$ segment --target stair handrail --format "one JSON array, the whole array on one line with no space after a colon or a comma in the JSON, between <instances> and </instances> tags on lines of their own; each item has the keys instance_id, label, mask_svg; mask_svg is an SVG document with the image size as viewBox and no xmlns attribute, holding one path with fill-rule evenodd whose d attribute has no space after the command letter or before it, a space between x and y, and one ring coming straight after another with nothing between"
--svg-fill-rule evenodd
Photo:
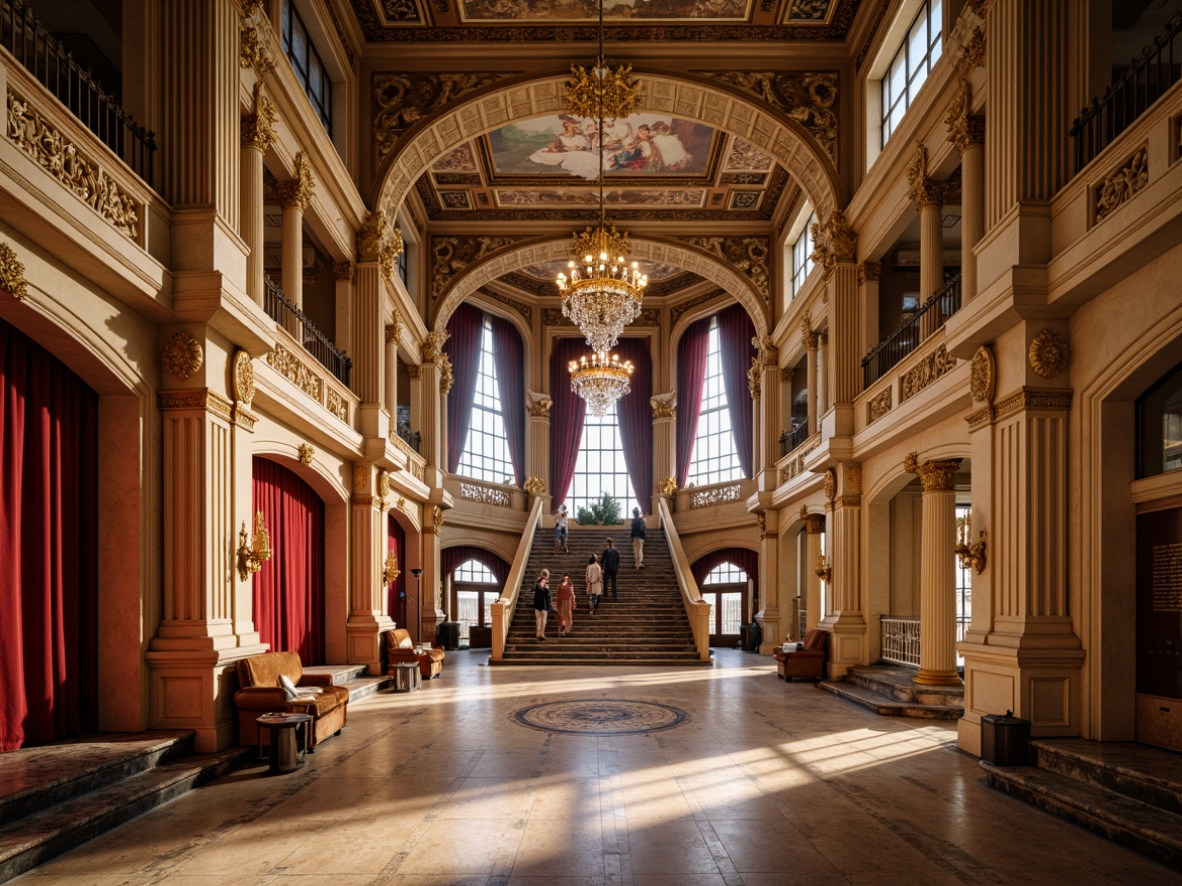
<instances>
[{"instance_id":1,"label":"stair handrail","mask_svg":"<svg viewBox=\"0 0 1182 886\"><path fill-rule=\"evenodd\" d=\"M528 517L505 585L498 599L491 604L492 624L492 661L499 661L503 659L508 630L511 625L529 557L537 530L541 520L544 499L538 495L534 500Z\"/></svg>"},{"instance_id":2,"label":"stair handrail","mask_svg":"<svg viewBox=\"0 0 1182 886\"><path fill-rule=\"evenodd\" d=\"M674 570L685 609L693 634L696 651L701 661L710 661L711 657L709 644L710 634L710 604L702 599L697 583L692 574L689 563L672 519L672 513L667 499L661 496L658 500L658 512L670 551Z\"/></svg>"}]
</instances>

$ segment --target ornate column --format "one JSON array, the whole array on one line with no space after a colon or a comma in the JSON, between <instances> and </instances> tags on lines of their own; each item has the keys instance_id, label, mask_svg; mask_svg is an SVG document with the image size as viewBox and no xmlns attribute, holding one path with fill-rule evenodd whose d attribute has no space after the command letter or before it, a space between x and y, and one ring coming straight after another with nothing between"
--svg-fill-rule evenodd
<instances>
[{"instance_id":1,"label":"ornate column","mask_svg":"<svg viewBox=\"0 0 1182 886\"><path fill-rule=\"evenodd\" d=\"M818 422L819 416L817 397L818 383L817 351L819 340L819 334L810 330L811 318L807 312L801 322L802 342L806 350L806 383L807 395L809 436L816 434L819 428Z\"/></svg>"},{"instance_id":2,"label":"ornate column","mask_svg":"<svg viewBox=\"0 0 1182 886\"><path fill-rule=\"evenodd\" d=\"M295 158L295 177L290 181L280 183L277 190L283 210L281 255L282 267L282 287L285 295L296 307L303 309L303 267L302 263L303 239L302 227L304 213L310 202L314 186L314 180L310 160L306 152L300 151Z\"/></svg>"},{"instance_id":3,"label":"ornate column","mask_svg":"<svg viewBox=\"0 0 1182 886\"><path fill-rule=\"evenodd\" d=\"M544 513L549 514L553 507L547 487L549 478L550 434L550 410L553 402L548 396L529 391L529 399L526 405L527 417L526 487L531 495L545 496Z\"/></svg>"},{"instance_id":4,"label":"ornate column","mask_svg":"<svg viewBox=\"0 0 1182 886\"><path fill-rule=\"evenodd\" d=\"M820 332L818 336L817 359L817 406L819 415L824 416L832 406L830 394L831 390L830 373L833 368L829 359L828 348L828 336Z\"/></svg>"},{"instance_id":5,"label":"ornate column","mask_svg":"<svg viewBox=\"0 0 1182 886\"><path fill-rule=\"evenodd\" d=\"M354 288L355 266L353 261L333 262L333 270L335 285L335 333L334 342L339 349L352 357L354 350L353 345L356 321L354 311L355 307Z\"/></svg>"},{"instance_id":6,"label":"ornate column","mask_svg":"<svg viewBox=\"0 0 1182 886\"><path fill-rule=\"evenodd\" d=\"M805 522L806 532L805 569L806 580L805 597L806 621L805 632L816 628L822 618L822 600L821 577L816 573L821 561L822 551L822 534L825 530L825 516L821 514L810 514L805 507L801 507L801 519Z\"/></svg>"},{"instance_id":7,"label":"ornate column","mask_svg":"<svg viewBox=\"0 0 1182 886\"><path fill-rule=\"evenodd\" d=\"M779 555L778 511L772 508L757 514L760 541L758 588L761 610L752 618L760 623L762 634L761 644L759 650L761 654L769 654L781 644L785 629L784 613L781 608L781 585Z\"/></svg>"},{"instance_id":8,"label":"ornate column","mask_svg":"<svg viewBox=\"0 0 1182 886\"><path fill-rule=\"evenodd\" d=\"M955 557L952 551L956 543L955 504L955 483L961 459L919 462L915 453L911 453L904 462L904 469L919 476L923 485L920 594L920 670L913 682L925 685L960 685L961 681L957 672L956 645Z\"/></svg>"},{"instance_id":9,"label":"ornate column","mask_svg":"<svg viewBox=\"0 0 1182 886\"><path fill-rule=\"evenodd\" d=\"M835 406L832 433L836 436L848 436L854 432L853 403L861 388L859 333L858 269L856 263L857 237L840 209L835 209L823 224L815 228L816 246L813 255L823 266L830 295L830 314L828 330L834 341L824 343L822 356L825 390L819 401L823 415Z\"/></svg>"},{"instance_id":10,"label":"ornate column","mask_svg":"<svg viewBox=\"0 0 1182 886\"><path fill-rule=\"evenodd\" d=\"M908 171L909 194L920 216L921 227L920 240L920 300L921 306L943 286L943 270L942 211L946 185L928 177L926 149L919 143L916 157ZM939 327L939 313L937 308L926 312L921 321L920 337L924 340Z\"/></svg>"},{"instance_id":11,"label":"ornate column","mask_svg":"<svg viewBox=\"0 0 1182 886\"><path fill-rule=\"evenodd\" d=\"M242 236L249 250L246 259L246 292L259 306L263 305L264 287L264 157L274 138L273 126L276 115L276 106L263 94L261 81L254 86L253 113L241 116L241 206Z\"/></svg>"},{"instance_id":12,"label":"ornate column","mask_svg":"<svg viewBox=\"0 0 1182 886\"><path fill-rule=\"evenodd\" d=\"M829 511L828 558L832 571L830 583L832 614L825 619L823 625L832 631L828 669L831 678L843 677L850 667L866 663L868 659L868 632L863 610L863 597L861 577L861 464L844 463L826 472L825 488Z\"/></svg>"},{"instance_id":13,"label":"ornate column","mask_svg":"<svg viewBox=\"0 0 1182 886\"><path fill-rule=\"evenodd\" d=\"M403 329L402 317L396 308L393 313L391 322L385 326L385 364L384 406L390 417L392 427L396 424L397 408L397 379L398 349Z\"/></svg>"},{"instance_id":14,"label":"ornate column","mask_svg":"<svg viewBox=\"0 0 1182 886\"><path fill-rule=\"evenodd\" d=\"M770 336L764 336L762 340L752 339L757 351L748 374L750 394L753 400L753 438L755 449L753 456L753 475L758 481L757 487L760 491L773 492L779 483L775 465L779 456L780 408L780 376L778 364L779 354Z\"/></svg>"},{"instance_id":15,"label":"ornate column","mask_svg":"<svg viewBox=\"0 0 1182 886\"><path fill-rule=\"evenodd\" d=\"M390 415L383 407L384 360L386 345L384 280L393 238L382 211L368 213L356 239L358 259L354 314L352 387L360 399L359 414L359 430L366 437L387 440L390 428Z\"/></svg>"},{"instance_id":16,"label":"ornate column","mask_svg":"<svg viewBox=\"0 0 1182 886\"><path fill-rule=\"evenodd\" d=\"M857 353L863 356L869 353L880 341L880 296L879 291L882 265L876 262L865 262L859 266L859 280L861 291L859 300L860 310L858 323L859 337L857 345Z\"/></svg>"},{"instance_id":17,"label":"ornate column","mask_svg":"<svg viewBox=\"0 0 1182 886\"><path fill-rule=\"evenodd\" d=\"M653 415L653 477L657 487L656 494L664 494L675 485L675 471L676 459L675 455L676 439L675 435L676 397L675 391L654 396L650 399ZM654 501L653 512L656 510Z\"/></svg>"},{"instance_id":18,"label":"ornate column","mask_svg":"<svg viewBox=\"0 0 1182 886\"><path fill-rule=\"evenodd\" d=\"M983 234L984 220L985 181L984 172L984 118L971 114L971 87L965 78L946 118L950 140L955 144L961 154L962 168L962 218L961 222L962 298L967 301L977 294L977 269L974 248Z\"/></svg>"},{"instance_id":19,"label":"ornate column","mask_svg":"<svg viewBox=\"0 0 1182 886\"><path fill-rule=\"evenodd\" d=\"M381 673L381 633L395 626L386 609L384 597L386 584L383 577L387 548L387 509L390 503L389 475L368 462L355 464L353 479L353 494L351 510L352 528L351 538L352 544L350 609L346 627L346 651L348 664L366 664L369 674Z\"/></svg>"},{"instance_id":20,"label":"ornate column","mask_svg":"<svg viewBox=\"0 0 1182 886\"><path fill-rule=\"evenodd\" d=\"M423 435L423 454L427 462L427 473L426 482L429 488L441 488L446 466L445 443L447 398L453 383L452 367L447 356L442 349L448 337L447 331L431 331L423 342L420 385L421 431Z\"/></svg>"},{"instance_id":21,"label":"ornate column","mask_svg":"<svg viewBox=\"0 0 1182 886\"><path fill-rule=\"evenodd\" d=\"M442 575L440 555L441 549L441 530L444 524L444 511L437 505L424 505L424 521L422 574L419 586L418 615L418 638L422 641L434 641L439 624L446 620L446 614L442 607Z\"/></svg>"}]
</instances>

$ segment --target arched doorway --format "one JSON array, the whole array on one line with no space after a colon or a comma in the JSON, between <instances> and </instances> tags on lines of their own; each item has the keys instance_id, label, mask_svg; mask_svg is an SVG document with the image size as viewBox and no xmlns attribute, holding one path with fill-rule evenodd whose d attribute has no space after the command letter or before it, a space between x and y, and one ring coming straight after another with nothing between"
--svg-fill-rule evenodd
<instances>
[{"instance_id":1,"label":"arched doorway","mask_svg":"<svg viewBox=\"0 0 1182 886\"><path fill-rule=\"evenodd\" d=\"M691 571L699 587L702 599L710 604L710 645L722 648L739 646L742 637L743 626L748 625L759 607L753 588L753 580L758 574L758 552L746 549L731 547L713 551L703 556L691 566Z\"/></svg>"}]
</instances>

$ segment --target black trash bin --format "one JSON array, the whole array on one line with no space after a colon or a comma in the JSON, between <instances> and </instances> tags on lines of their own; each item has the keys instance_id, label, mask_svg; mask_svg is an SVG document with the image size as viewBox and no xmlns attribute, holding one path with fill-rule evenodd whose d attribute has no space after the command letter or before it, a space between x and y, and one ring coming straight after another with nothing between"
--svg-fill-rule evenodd
<instances>
[{"instance_id":1,"label":"black trash bin","mask_svg":"<svg viewBox=\"0 0 1182 886\"><path fill-rule=\"evenodd\" d=\"M981 756L983 760L996 765L1007 766L1016 765L1020 766L1029 765L1030 753L1031 724L1029 720L1013 717L1010 710L1003 715L997 714L989 714L981 716Z\"/></svg>"},{"instance_id":2,"label":"black trash bin","mask_svg":"<svg viewBox=\"0 0 1182 886\"><path fill-rule=\"evenodd\" d=\"M762 629L758 622L754 622L746 627L746 642L744 646L744 651L758 653L762 640Z\"/></svg>"},{"instance_id":3,"label":"black trash bin","mask_svg":"<svg viewBox=\"0 0 1182 886\"><path fill-rule=\"evenodd\" d=\"M441 622L437 629L437 643L446 650L454 650L459 648L459 644L461 623L457 622Z\"/></svg>"}]
</instances>

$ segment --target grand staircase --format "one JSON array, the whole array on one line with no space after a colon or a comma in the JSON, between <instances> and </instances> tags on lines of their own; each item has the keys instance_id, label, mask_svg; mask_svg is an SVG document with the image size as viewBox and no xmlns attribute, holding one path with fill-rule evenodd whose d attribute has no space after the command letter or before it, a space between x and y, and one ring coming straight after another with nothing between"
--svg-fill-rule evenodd
<instances>
[{"instance_id":1,"label":"grand staircase","mask_svg":"<svg viewBox=\"0 0 1182 886\"><path fill-rule=\"evenodd\" d=\"M553 554L553 532L539 530L531 550L515 612L506 640L504 659L494 664L531 665L711 665L698 656L674 572L670 551L663 529L647 530L644 569L635 570L627 524L610 530L604 527L571 527L568 554ZM545 641L536 640L532 587L541 568L550 568L553 599L564 572L569 573L578 598L570 637L559 638L557 612L550 612ZM594 616L588 612L584 576L590 553L600 554L609 535L620 550L619 599L613 603L606 594Z\"/></svg>"}]
</instances>

